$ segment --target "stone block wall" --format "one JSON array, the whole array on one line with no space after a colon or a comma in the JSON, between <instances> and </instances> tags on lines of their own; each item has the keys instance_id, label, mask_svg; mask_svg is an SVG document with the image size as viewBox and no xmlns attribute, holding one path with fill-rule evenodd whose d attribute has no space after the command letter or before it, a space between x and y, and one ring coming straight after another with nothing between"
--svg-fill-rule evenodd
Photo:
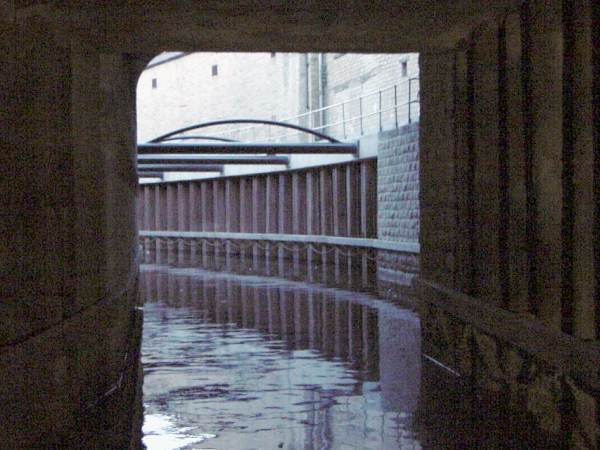
<instances>
[{"instance_id":1,"label":"stone block wall","mask_svg":"<svg viewBox=\"0 0 600 450\"><path fill-rule=\"evenodd\" d=\"M415 123L402 127L397 130L381 133L378 148L378 238L393 241L419 242L419 124Z\"/></svg>"},{"instance_id":2,"label":"stone block wall","mask_svg":"<svg viewBox=\"0 0 600 450\"><path fill-rule=\"evenodd\" d=\"M136 308L138 267L135 240L136 234L134 208L136 186L132 80L136 76L131 55L96 50L82 39L70 39L62 21L34 15L0 25L0 41L6 44L0 58L7 69L0 77L9 88L0 94L3 106L2 135L6 137L0 145L3 175L0 188L4 214L0 215L0 229L5 238L0 246L0 400L0 440L3 448L129 448L137 445L140 426L141 396L137 396L141 314Z\"/></svg>"},{"instance_id":3,"label":"stone block wall","mask_svg":"<svg viewBox=\"0 0 600 450\"><path fill-rule=\"evenodd\" d=\"M419 124L413 123L395 130L379 133L378 150L378 238L383 240L415 243L419 241ZM380 251L378 255L378 284L381 294L388 298L413 304L412 285L419 272L419 255L414 253L403 253Z\"/></svg>"},{"instance_id":4,"label":"stone block wall","mask_svg":"<svg viewBox=\"0 0 600 450\"><path fill-rule=\"evenodd\" d=\"M485 401L500 404L519 416L522 423L528 423L539 432L538 439L545 444L539 448L569 448L596 449L600 441L600 424L597 419L599 411L597 395L579 386L571 374L557 371L542 357L537 357L506 341L484 331L479 327L459 319L430 304L423 304L419 314L422 322L423 338L423 352L455 370L472 385L475 391Z\"/></svg>"}]
</instances>

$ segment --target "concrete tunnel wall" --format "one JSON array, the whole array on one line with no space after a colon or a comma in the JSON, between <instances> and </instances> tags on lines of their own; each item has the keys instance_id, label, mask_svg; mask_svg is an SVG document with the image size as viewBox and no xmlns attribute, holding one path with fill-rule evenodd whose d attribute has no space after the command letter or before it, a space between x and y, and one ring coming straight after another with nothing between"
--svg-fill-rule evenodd
<instances>
[{"instance_id":1,"label":"concrete tunnel wall","mask_svg":"<svg viewBox=\"0 0 600 450\"><path fill-rule=\"evenodd\" d=\"M598 341L600 326L598 286L598 102L598 57L592 53L592 18L599 19L590 2L531 2L525 2L521 9L481 23L450 49L421 54L421 275L419 281L425 351L471 379L476 386L505 395L516 410L531 415L545 432L560 436L565 447L597 448L599 444L598 403L600 348Z\"/></svg>"},{"instance_id":2,"label":"concrete tunnel wall","mask_svg":"<svg viewBox=\"0 0 600 450\"><path fill-rule=\"evenodd\" d=\"M27 2L3 2L0 25L3 91L1 117L2 202L0 258L2 265L0 332L0 377L8 381L1 386L0 438L14 449L44 442L57 445L91 436L109 443L95 429L120 429L115 447L135 446L140 418L131 418L137 379L135 352L140 323L134 306L136 287L134 200L136 183L133 163L135 79L146 59L162 50L317 51L421 52L420 209L421 272L419 279L424 349L488 391L505 394L517 409L535 418L544 431L563 435L567 446L598 448L599 335L598 268L598 137L600 61L593 43L598 34L599 7L589 0L566 1L490 2L372 2L345 8L317 2L271 9L268 5L240 5L236 10L215 1L158 8L90 2L83 7ZM96 403L121 373L126 380L101 402ZM127 365L122 348L129 347ZM122 411L110 404L117 399Z\"/></svg>"},{"instance_id":3,"label":"concrete tunnel wall","mask_svg":"<svg viewBox=\"0 0 600 450\"><path fill-rule=\"evenodd\" d=\"M70 36L57 24L32 16L17 27L3 25L0 32L2 36L2 100L2 206L0 256L2 267L0 318L0 424L0 440L5 448L31 448L39 445L60 448L82 444L126 448L140 426L141 410L135 408L141 314L134 308L137 302L137 279L136 232L134 210L136 181L135 165L135 98L136 66L127 55L99 51ZM101 412L112 407L115 411Z\"/></svg>"}]
</instances>

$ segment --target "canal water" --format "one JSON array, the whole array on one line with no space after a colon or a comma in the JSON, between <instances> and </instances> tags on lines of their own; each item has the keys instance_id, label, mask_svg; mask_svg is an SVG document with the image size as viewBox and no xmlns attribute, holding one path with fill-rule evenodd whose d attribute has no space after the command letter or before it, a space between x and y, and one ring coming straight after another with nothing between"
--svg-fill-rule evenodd
<instances>
[{"instance_id":1,"label":"canal water","mask_svg":"<svg viewBox=\"0 0 600 450\"><path fill-rule=\"evenodd\" d=\"M141 282L145 298L142 355L144 374L144 443L149 450L190 449L318 449L531 448L525 431L515 427L500 408L487 412L470 393L464 380L422 353L420 321L416 313L379 299L373 288L359 272L328 284L315 274L335 273L336 268L320 267L302 271L282 261L274 274L268 264L229 258L203 267L199 264L160 265L146 264L141 266Z\"/></svg>"}]
</instances>

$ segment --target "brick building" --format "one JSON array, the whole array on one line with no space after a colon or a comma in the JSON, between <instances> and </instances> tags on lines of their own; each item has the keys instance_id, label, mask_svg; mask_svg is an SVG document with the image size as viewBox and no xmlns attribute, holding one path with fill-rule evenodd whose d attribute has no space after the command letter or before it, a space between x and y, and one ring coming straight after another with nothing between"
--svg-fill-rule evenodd
<instances>
[{"instance_id":1,"label":"brick building","mask_svg":"<svg viewBox=\"0 0 600 450\"><path fill-rule=\"evenodd\" d=\"M363 136L394 128L409 121L408 101L418 99L418 54L286 53L194 53L173 52L161 54L151 61L139 79L137 89L138 142L145 142L161 134L186 126L210 120L234 118L258 118L272 120L285 120L330 134L342 140L355 140ZM221 135L243 141L286 140L290 141L307 140L309 136L270 126L229 125L205 130L207 135ZM348 160L352 156L340 155L323 156L297 155L290 158L290 168ZM282 169L277 166L227 166L224 174L250 173ZM166 175L165 179L200 177L204 175L180 173ZM413 106L411 121L418 120L418 108ZM374 152L366 147L360 156L370 155Z\"/></svg>"}]
</instances>

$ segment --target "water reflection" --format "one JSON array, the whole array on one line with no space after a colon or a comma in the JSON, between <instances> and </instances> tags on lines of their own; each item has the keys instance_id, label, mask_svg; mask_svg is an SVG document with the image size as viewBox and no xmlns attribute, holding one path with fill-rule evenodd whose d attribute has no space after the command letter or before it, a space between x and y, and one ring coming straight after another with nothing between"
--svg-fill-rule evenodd
<instances>
[{"instance_id":1,"label":"water reflection","mask_svg":"<svg viewBox=\"0 0 600 450\"><path fill-rule=\"evenodd\" d=\"M229 272L215 270L223 261L209 268L142 265L142 283L146 297L143 348L146 445L151 448L277 449L364 449L493 447L503 440L503 423L485 424L467 400L458 379L422 359L419 318L415 313L386 303L367 293L304 282L255 274L260 266L229 260ZM515 440L515 447L509 443L502 448L521 448L521 442ZM319 267L317 273L327 273L326 267Z\"/></svg>"}]
</instances>

